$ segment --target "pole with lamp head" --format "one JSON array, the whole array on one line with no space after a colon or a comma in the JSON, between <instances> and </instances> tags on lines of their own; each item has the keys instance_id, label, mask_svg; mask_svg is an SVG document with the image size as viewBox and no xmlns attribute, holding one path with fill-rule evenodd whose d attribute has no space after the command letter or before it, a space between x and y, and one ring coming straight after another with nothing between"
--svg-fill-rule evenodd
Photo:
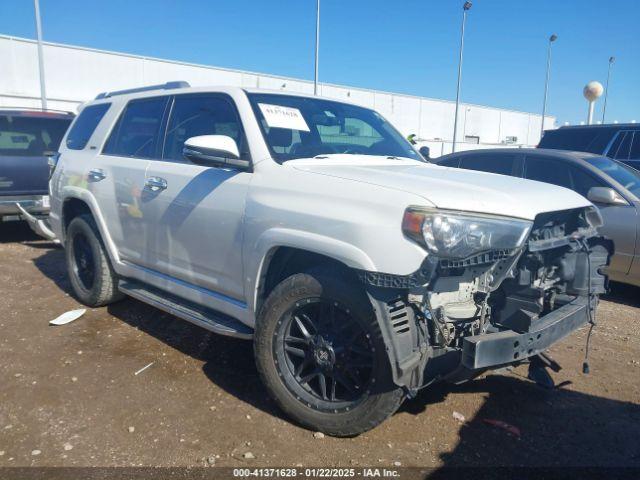
<instances>
[{"instance_id":1,"label":"pole with lamp head","mask_svg":"<svg viewBox=\"0 0 640 480\"><path fill-rule=\"evenodd\" d=\"M612 55L609 59L608 71L605 90L604 93L605 94L603 106L602 119L602 123L604 124L605 123L605 119L607 103L608 98L609 86L610 77L612 65L615 61L615 57L613 56Z\"/></svg>"},{"instance_id":2,"label":"pole with lamp head","mask_svg":"<svg viewBox=\"0 0 640 480\"><path fill-rule=\"evenodd\" d=\"M466 1L463 5L463 14L461 30L461 37L459 55L459 59L457 83L456 97L454 119L454 125L452 145L452 152L456 151L457 134L458 116L460 96L461 82L463 58L465 25L467 13L472 6L472 1Z\"/></svg>"},{"instance_id":3,"label":"pole with lamp head","mask_svg":"<svg viewBox=\"0 0 640 480\"><path fill-rule=\"evenodd\" d=\"M557 40L558 36L554 33L549 38L548 45L547 58L546 75L544 89L544 93L542 113L541 124L541 133L540 131L541 138L544 133L544 127L548 94L548 89L550 77L551 61L551 48L553 43Z\"/></svg>"}]
</instances>

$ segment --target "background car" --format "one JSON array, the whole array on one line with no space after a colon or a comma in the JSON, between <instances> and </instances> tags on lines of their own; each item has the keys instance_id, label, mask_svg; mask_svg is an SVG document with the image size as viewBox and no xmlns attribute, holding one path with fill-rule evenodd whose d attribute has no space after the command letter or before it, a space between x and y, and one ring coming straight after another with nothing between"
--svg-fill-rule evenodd
<instances>
[{"instance_id":1,"label":"background car","mask_svg":"<svg viewBox=\"0 0 640 480\"><path fill-rule=\"evenodd\" d=\"M524 178L562 186L573 190L586 197L599 207L604 220L602 233L613 240L615 244L615 254L609 268L609 273L612 280L640 286L640 247L638 239L640 235L640 172L622 163L607 157L586 153L539 149L498 149L467 151L446 155L433 161L439 165L487 172Z\"/></svg>"},{"instance_id":2,"label":"background car","mask_svg":"<svg viewBox=\"0 0 640 480\"><path fill-rule=\"evenodd\" d=\"M640 170L640 124L632 123L628 124L616 124L573 126L565 126L558 129L545 131L537 148L554 149L587 152L606 156L620 161L635 168Z\"/></svg>"},{"instance_id":3,"label":"background car","mask_svg":"<svg viewBox=\"0 0 640 480\"><path fill-rule=\"evenodd\" d=\"M16 109L0 109L0 221L20 220L18 202L27 212L40 216L46 215L49 210L48 184L49 172L47 157L56 153L62 138L75 115L69 112Z\"/></svg>"}]
</instances>

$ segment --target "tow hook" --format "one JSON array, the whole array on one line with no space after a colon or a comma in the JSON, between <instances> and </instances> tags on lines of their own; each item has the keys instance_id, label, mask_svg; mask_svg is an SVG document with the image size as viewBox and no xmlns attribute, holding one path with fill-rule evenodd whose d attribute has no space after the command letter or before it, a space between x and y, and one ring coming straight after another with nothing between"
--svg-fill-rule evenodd
<instances>
[{"instance_id":1,"label":"tow hook","mask_svg":"<svg viewBox=\"0 0 640 480\"><path fill-rule=\"evenodd\" d=\"M558 373L562 368L558 363L545 353L542 352L530 358L528 373L528 378L533 381L538 385L546 389L554 389L556 386L554 381L547 370L548 368Z\"/></svg>"}]
</instances>

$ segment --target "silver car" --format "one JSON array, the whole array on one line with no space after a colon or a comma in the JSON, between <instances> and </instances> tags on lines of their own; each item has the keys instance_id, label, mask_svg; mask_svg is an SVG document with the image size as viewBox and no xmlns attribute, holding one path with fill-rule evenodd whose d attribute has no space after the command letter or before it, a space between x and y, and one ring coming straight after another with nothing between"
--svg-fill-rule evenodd
<instances>
[{"instance_id":1,"label":"silver car","mask_svg":"<svg viewBox=\"0 0 640 480\"><path fill-rule=\"evenodd\" d=\"M610 266L609 273L611 280L640 286L640 172L620 162L607 157L587 153L545 149L509 149L474 150L447 155L434 160L438 165L509 175L554 184L574 190L587 198L599 207L604 220L601 232L615 242L615 253Z\"/></svg>"}]
</instances>

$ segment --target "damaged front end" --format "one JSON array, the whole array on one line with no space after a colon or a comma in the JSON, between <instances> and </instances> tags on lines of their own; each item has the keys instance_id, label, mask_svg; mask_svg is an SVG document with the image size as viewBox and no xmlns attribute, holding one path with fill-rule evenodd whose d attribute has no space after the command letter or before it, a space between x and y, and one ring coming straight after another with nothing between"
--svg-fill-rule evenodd
<instances>
[{"instance_id":1,"label":"damaged front end","mask_svg":"<svg viewBox=\"0 0 640 480\"><path fill-rule=\"evenodd\" d=\"M424 245L429 253L421 269L413 275L403 277L364 273L363 278L379 319L389 351L394 381L411 393L437 380L459 383L470 379L489 369L520 363L540 354L551 345L586 323L594 322L598 295L607 291L607 277L603 272L613 252L612 242L598 235L597 229L602 223L600 215L594 207L539 214L533 222L486 217L476 220L473 216L453 214L450 218L437 218L443 214L409 210L403 226L408 236ZM457 250L445 247L454 243Z\"/></svg>"}]
</instances>

